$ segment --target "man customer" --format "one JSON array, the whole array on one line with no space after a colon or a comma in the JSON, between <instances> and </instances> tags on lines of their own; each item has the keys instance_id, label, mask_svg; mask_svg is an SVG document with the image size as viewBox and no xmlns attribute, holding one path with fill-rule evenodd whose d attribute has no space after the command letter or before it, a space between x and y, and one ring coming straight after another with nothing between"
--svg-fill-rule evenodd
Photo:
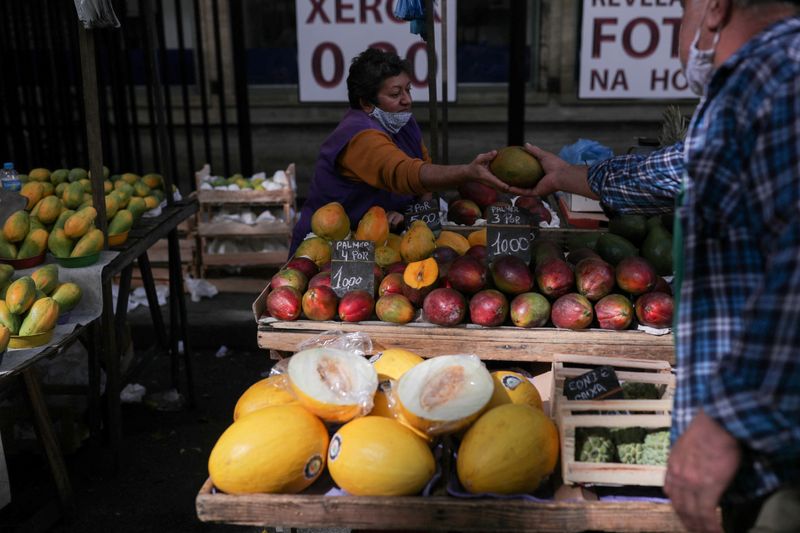
<instances>
[{"instance_id":1,"label":"man customer","mask_svg":"<svg viewBox=\"0 0 800 533\"><path fill-rule=\"evenodd\" d=\"M678 188L674 173L638 174L642 181L609 178L608 173L581 171L534 147L528 148L541 159L547 174L533 192L542 195L560 189L600 199L608 207L623 213L665 208L673 196L677 201L676 263L677 305L676 329L677 385L673 416L673 443L664 487L684 525L694 531L800 531L800 22L796 3L767 0L685 0L680 37L680 55L691 87L705 92L689 126L682 165L686 172ZM722 502L722 525L715 512ZM649 201L660 207L644 208Z\"/></svg>"}]
</instances>

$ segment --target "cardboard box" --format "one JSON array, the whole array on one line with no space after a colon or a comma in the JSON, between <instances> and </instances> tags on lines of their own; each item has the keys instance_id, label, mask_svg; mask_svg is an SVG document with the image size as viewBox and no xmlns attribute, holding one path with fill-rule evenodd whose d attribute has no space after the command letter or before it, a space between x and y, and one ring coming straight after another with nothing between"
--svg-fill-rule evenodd
<instances>
[{"instance_id":1,"label":"cardboard box","mask_svg":"<svg viewBox=\"0 0 800 533\"><path fill-rule=\"evenodd\" d=\"M597 212L602 213L603 211L600 205L599 201L591 199L576 194L564 193L565 200L570 211L577 212Z\"/></svg>"}]
</instances>

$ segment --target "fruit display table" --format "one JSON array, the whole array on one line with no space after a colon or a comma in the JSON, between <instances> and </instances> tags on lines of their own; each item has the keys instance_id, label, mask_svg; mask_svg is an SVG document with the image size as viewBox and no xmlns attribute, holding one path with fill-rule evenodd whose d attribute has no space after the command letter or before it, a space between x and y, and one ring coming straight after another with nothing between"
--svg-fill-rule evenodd
<instances>
[{"instance_id":1,"label":"fruit display table","mask_svg":"<svg viewBox=\"0 0 800 533\"><path fill-rule=\"evenodd\" d=\"M211 481L207 480L197 495L196 510L200 521L263 527L340 527L380 529L409 529L429 531L505 531L574 532L587 530L624 532L633 531L671 532L684 530L669 504L646 501L591 501L571 500L534 502L515 499L459 498L444 496L416 497L375 497L329 496L307 493L294 495L280 494L229 495L215 492Z\"/></svg>"}]
</instances>

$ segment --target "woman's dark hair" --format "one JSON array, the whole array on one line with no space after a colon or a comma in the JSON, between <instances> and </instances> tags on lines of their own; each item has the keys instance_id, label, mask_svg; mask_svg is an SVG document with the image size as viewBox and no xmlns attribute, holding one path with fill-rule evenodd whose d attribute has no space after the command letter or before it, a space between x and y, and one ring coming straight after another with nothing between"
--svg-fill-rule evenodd
<instances>
[{"instance_id":1,"label":"woman's dark hair","mask_svg":"<svg viewBox=\"0 0 800 533\"><path fill-rule=\"evenodd\" d=\"M347 80L348 96L350 107L354 109L361 109L360 99L377 105L377 95L385 79L396 76L404 72L410 75L411 68L408 62L391 52L386 52L376 48L369 48L354 58L350 66Z\"/></svg>"}]
</instances>

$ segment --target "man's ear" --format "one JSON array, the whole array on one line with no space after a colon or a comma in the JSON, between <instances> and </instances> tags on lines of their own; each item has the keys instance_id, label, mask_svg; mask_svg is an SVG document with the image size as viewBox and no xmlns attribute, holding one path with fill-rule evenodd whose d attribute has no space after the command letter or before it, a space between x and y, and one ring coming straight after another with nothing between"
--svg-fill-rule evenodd
<instances>
[{"instance_id":1,"label":"man's ear","mask_svg":"<svg viewBox=\"0 0 800 533\"><path fill-rule=\"evenodd\" d=\"M374 110L375 105L367 101L363 98L359 98L359 103L361 107L362 110L366 113L370 113Z\"/></svg>"},{"instance_id":2,"label":"man's ear","mask_svg":"<svg viewBox=\"0 0 800 533\"><path fill-rule=\"evenodd\" d=\"M732 0L710 0L706 15L704 16L703 24L707 29L713 32L717 32L728 23L731 14L732 6Z\"/></svg>"}]
</instances>

